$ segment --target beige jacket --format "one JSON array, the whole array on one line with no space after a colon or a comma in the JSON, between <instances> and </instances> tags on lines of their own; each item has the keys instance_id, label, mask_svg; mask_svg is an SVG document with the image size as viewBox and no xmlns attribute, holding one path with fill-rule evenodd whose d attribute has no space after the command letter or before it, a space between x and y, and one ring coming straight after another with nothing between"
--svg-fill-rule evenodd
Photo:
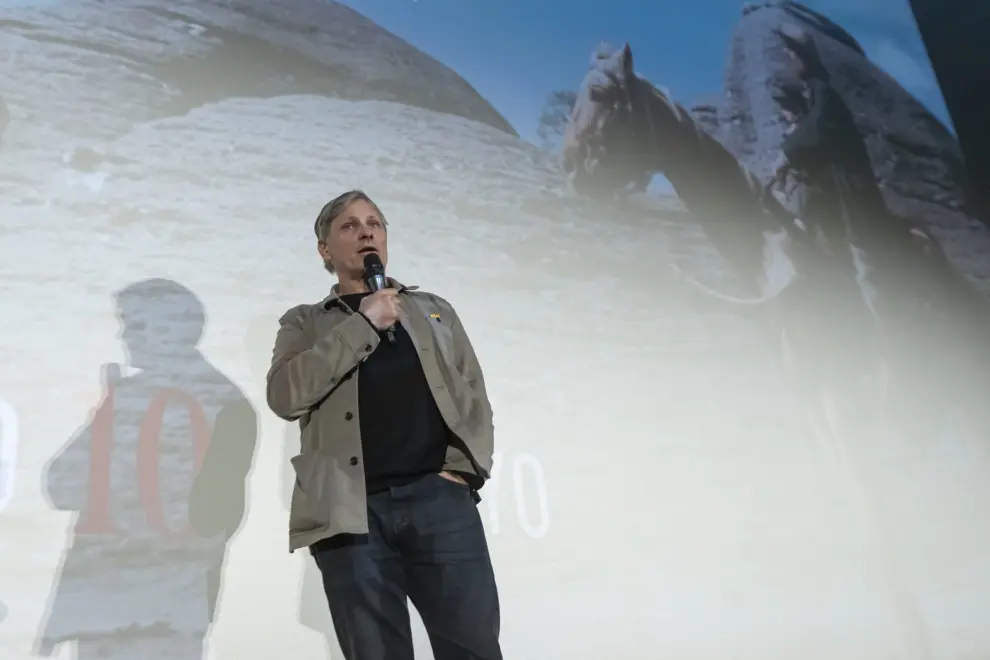
<instances>
[{"instance_id":1,"label":"beige jacket","mask_svg":"<svg viewBox=\"0 0 990 660\"><path fill-rule=\"evenodd\" d=\"M365 483L358 406L358 366L376 349L380 337L366 320L345 305L335 289L319 304L295 306L282 316L267 381L267 401L274 414L289 421L299 420L301 432L301 453L290 460L297 476L290 505L290 552L341 533L368 533ZM418 349L423 370L444 420L457 440L448 448L444 469L459 473L475 488L480 488L490 476L494 448L492 412L477 357L455 311L445 299L390 280L393 287L397 289L405 312L401 322Z\"/></svg>"}]
</instances>

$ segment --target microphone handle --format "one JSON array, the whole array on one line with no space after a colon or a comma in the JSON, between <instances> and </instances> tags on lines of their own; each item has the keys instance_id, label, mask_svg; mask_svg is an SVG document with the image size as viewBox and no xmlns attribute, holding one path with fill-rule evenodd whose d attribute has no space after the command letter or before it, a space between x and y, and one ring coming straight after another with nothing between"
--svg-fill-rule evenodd
<instances>
[{"instance_id":1,"label":"microphone handle","mask_svg":"<svg viewBox=\"0 0 990 660\"><path fill-rule=\"evenodd\" d=\"M371 292L374 293L383 289L388 288L388 282L384 275L378 274L367 277L366 283Z\"/></svg>"},{"instance_id":2,"label":"microphone handle","mask_svg":"<svg viewBox=\"0 0 990 660\"><path fill-rule=\"evenodd\" d=\"M388 283L384 275L378 274L367 277L366 284L373 294L374 293L383 289L388 288ZM389 343L395 343L395 329L394 325L385 330L386 336Z\"/></svg>"}]
</instances>

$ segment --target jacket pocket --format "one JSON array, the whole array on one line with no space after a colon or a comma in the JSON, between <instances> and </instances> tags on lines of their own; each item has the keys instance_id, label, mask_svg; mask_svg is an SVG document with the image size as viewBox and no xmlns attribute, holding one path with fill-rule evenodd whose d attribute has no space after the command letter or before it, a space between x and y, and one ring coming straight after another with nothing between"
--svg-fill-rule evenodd
<instances>
[{"instance_id":1,"label":"jacket pocket","mask_svg":"<svg viewBox=\"0 0 990 660\"><path fill-rule=\"evenodd\" d=\"M290 506L290 533L300 533L324 528L329 525L331 513L331 492L329 483L332 467L330 457L323 453L317 451L299 454L290 460L296 476Z\"/></svg>"}]
</instances>

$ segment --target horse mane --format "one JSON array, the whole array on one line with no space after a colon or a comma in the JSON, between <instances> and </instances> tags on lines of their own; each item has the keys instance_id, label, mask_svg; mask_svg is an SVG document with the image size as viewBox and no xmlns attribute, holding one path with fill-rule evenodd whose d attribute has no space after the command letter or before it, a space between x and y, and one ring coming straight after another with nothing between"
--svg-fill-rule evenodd
<instances>
[{"instance_id":1,"label":"horse mane","mask_svg":"<svg viewBox=\"0 0 990 660\"><path fill-rule=\"evenodd\" d=\"M685 114L689 120L693 121L693 119L685 108L675 100L671 92L667 87L653 83L644 76L636 73L635 78L636 83L644 89L651 95L659 100L668 108L675 119L679 123L684 123Z\"/></svg>"},{"instance_id":2,"label":"horse mane","mask_svg":"<svg viewBox=\"0 0 990 660\"><path fill-rule=\"evenodd\" d=\"M746 181L754 202L759 202L762 188L757 178L717 139L708 132L686 107L675 99L669 88L653 83L646 78L637 74L635 83L640 89L640 96L644 102L643 111L648 114L647 120L651 126L667 123L671 120L680 128L680 137L689 139L693 151L698 157L710 160L716 154L720 155L725 162L732 162ZM669 119L658 115L658 103L660 111L669 113ZM655 150L656 145L648 145Z\"/></svg>"},{"instance_id":3,"label":"horse mane","mask_svg":"<svg viewBox=\"0 0 990 660\"><path fill-rule=\"evenodd\" d=\"M653 156L652 166L666 177L683 203L700 224L715 247L750 287L757 286L756 296L747 296L754 306L777 297L794 277L792 272L802 260L806 248L805 239L792 214L771 195L765 194L762 181L752 172L719 140L708 132L686 107L675 100L668 88L654 84L637 73L635 80L636 89L629 90L635 113L645 113L645 117L636 120L644 133L638 147ZM779 253L781 248L774 240L789 240L787 264L783 263Z\"/></svg>"},{"instance_id":4,"label":"horse mane","mask_svg":"<svg viewBox=\"0 0 990 660\"><path fill-rule=\"evenodd\" d=\"M654 102L658 102L671 118L681 129L681 136L692 140L692 150L700 158L706 160L714 165L720 159L723 166L731 162L735 167L735 172L748 190L746 201L767 211L785 224L790 224L794 218L776 199L764 198L762 181L750 170L719 140L708 132L703 126L685 106L676 101L668 88L651 82L646 78L637 74L634 83L642 89L641 95L646 105L642 110L648 114L647 121L653 125L664 122L665 118L656 116L657 108ZM725 182L724 173L712 172L712 176ZM646 148L657 149L656 145L649 144Z\"/></svg>"}]
</instances>

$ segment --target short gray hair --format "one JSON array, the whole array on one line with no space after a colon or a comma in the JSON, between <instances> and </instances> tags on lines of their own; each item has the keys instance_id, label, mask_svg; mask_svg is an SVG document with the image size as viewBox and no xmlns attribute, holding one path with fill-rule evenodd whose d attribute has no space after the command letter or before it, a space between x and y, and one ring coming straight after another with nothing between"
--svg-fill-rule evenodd
<instances>
[{"instance_id":1,"label":"short gray hair","mask_svg":"<svg viewBox=\"0 0 990 660\"><path fill-rule=\"evenodd\" d=\"M349 205L356 201L363 201L369 204L377 213L386 229L388 225L386 218L378 206L363 190L353 189L338 196L323 206L314 223L314 232L319 241L326 241L333 221L340 216ZM325 261L325 267L332 274L336 272L334 267L329 261Z\"/></svg>"}]
</instances>

